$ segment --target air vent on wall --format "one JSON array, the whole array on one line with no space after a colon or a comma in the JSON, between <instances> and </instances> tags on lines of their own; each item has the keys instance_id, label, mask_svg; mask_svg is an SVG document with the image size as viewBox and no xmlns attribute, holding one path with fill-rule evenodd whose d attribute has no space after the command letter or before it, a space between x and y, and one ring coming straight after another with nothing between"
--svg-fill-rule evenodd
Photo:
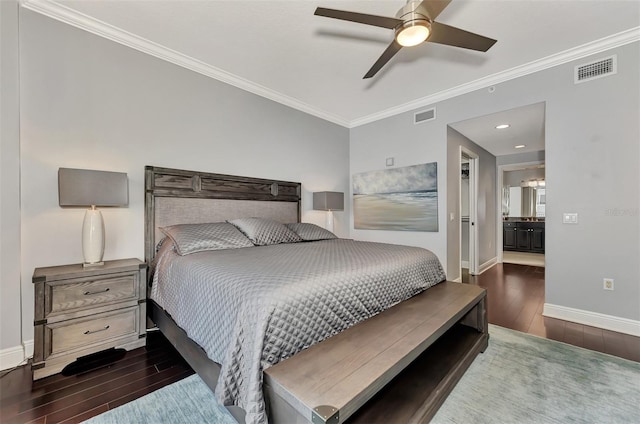
<instances>
[{"instance_id":1,"label":"air vent on wall","mask_svg":"<svg viewBox=\"0 0 640 424\"><path fill-rule=\"evenodd\" d=\"M434 107L430 109L418 112L417 111L414 115L414 124L417 124L426 122L434 120L436 117L436 111Z\"/></svg>"},{"instance_id":2,"label":"air vent on wall","mask_svg":"<svg viewBox=\"0 0 640 424\"><path fill-rule=\"evenodd\" d=\"M574 73L574 83L580 83L615 74L617 71L617 56L614 55L609 57L596 61L576 66Z\"/></svg>"}]
</instances>

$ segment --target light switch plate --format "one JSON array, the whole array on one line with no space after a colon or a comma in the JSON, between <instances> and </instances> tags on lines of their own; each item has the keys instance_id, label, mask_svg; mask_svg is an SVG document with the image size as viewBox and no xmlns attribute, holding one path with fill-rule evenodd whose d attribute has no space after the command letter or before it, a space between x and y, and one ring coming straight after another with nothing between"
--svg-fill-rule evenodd
<instances>
[{"instance_id":1,"label":"light switch plate","mask_svg":"<svg viewBox=\"0 0 640 424\"><path fill-rule=\"evenodd\" d=\"M578 214L576 213L563 213L563 224L577 224L578 222Z\"/></svg>"},{"instance_id":2,"label":"light switch plate","mask_svg":"<svg viewBox=\"0 0 640 424\"><path fill-rule=\"evenodd\" d=\"M386 166L393 166L394 164L394 158L392 157L388 158L386 158Z\"/></svg>"}]
</instances>

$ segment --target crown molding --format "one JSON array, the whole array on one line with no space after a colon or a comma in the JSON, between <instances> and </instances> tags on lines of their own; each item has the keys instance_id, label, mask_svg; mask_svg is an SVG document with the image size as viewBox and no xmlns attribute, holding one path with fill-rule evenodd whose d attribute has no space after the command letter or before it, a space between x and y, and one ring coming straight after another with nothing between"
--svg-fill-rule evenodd
<instances>
[{"instance_id":1,"label":"crown molding","mask_svg":"<svg viewBox=\"0 0 640 424\"><path fill-rule=\"evenodd\" d=\"M275 91L153 42L71 9L52 0L19 0L22 7L134 49L260 96L347 128L353 128L416 109L430 105L480 89L501 83L630 43L640 41L640 26L568 50L473 81L400 105L376 113L351 120L336 115L320 109L299 100Z\"/></svg>"},{"instance_id":2,"label":"crown molding","mask_svg":"<svg viewBox=\"0 0 640 424\"><path fill-rule=\"evenodd\" d=\"M19 0L22 7L112 41L204 75L246 91L342 126L349 127L349 121L338 116L312 106L294 98L275 91L176 51L74 10L66 6L51 0Z\"/></svg>"},{"instance_id":3,"label":"crown molding","mask_svg":"<svg viewBox=\"0 0 640 424\"><path fill-rule=\"evenodd\" d=\"M494 74L468 83L388 109L350 121L350 129L359 126L430 105L480 89L501 83L579 59L640 40L640 27L637 27L570 49L552 55L547 57Z\"/></svg>"}]
</instances>

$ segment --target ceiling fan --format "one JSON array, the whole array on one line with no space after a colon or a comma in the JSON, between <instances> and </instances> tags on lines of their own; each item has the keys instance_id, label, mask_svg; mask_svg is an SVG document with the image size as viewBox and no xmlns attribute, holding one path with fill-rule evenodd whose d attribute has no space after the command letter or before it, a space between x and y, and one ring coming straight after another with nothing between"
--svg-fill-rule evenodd
<instances>
[{"instance_id":1,"label":"ceiling fan","mask_svg":"<svg viewBox=\"0 0 640 424\"><path fill-rule=\"evenodd\" d=\"M434 21L437 17L452 0L425 0L423 1L410 1L396 13L396 18L318 7L313 15L355 22L394 30L395 36L392 42L362 79L372 78L402 47L409 47L418 45L424 42L431 42L485 52L498 41L454 27Z\"/></svg>"}]
</instances>

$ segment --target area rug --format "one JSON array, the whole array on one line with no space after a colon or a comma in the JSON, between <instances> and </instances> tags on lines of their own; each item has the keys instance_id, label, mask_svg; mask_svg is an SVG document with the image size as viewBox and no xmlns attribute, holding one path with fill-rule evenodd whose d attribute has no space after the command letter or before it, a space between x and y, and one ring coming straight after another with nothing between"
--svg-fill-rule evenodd
<instances>
[{"instance_id":1,"label":"area rug","mask_svg":"<svg viewBox=\"0 0 640 424\"><path fill-rule=\"evenodd\" d=\"M433 419L436 424L492 423L640 423L640 363L638 363L491 325L489 348L477 357ZM198 376L194 375L86 421L91 424L155 423L236 423L231 415L215 401L214 396Z\"/></svg>"}]
</instances>

